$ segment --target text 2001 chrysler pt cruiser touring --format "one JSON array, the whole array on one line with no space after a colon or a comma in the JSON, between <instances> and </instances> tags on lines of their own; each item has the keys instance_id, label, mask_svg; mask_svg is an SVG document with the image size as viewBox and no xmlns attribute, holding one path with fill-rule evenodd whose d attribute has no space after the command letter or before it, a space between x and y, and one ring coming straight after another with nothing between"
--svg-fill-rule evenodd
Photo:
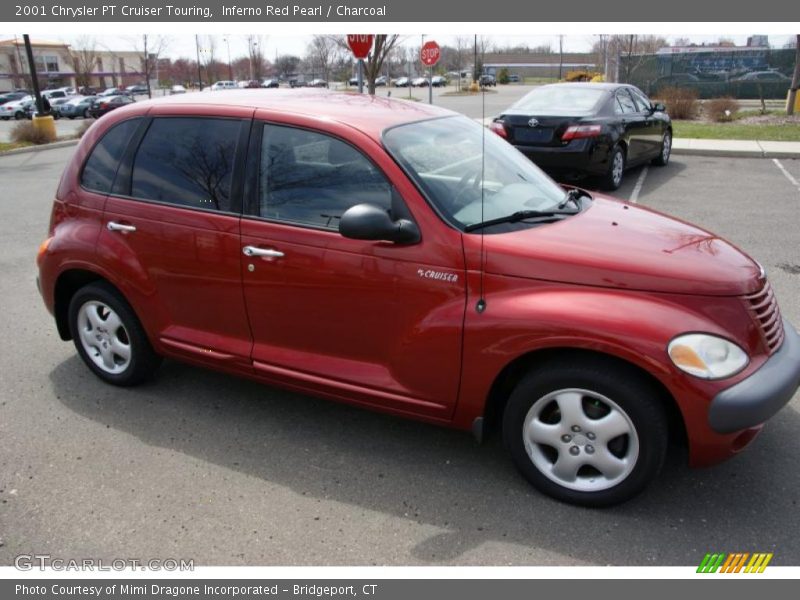
<instances>
[{"instance_id":1,"label":"text 2001 chrysler pt cruiser touring","mask_svg":"<svg viewBox=\"0 0 800 600\"><path fill-rule=\"evenodd\" d=\"M137 103L104 116L85 134L58 187L48 235L38 254L40 291L63 339L73 339L78 353L95 374L111 384L132 385L153 374L164 355L296 390L482 434L496 424L518 469L539 490L566 501L598 507L624 501L640 491L660 470L671 434L687 442L692 466L719 462L746 447L767 420L789 401L800 383L800 337L783 318L762 268L733 245L702 229L638 206L559 187L510 145L465 117L434 107L384 99L316 91L201 94Z\"/></svg>"}]
</instances>

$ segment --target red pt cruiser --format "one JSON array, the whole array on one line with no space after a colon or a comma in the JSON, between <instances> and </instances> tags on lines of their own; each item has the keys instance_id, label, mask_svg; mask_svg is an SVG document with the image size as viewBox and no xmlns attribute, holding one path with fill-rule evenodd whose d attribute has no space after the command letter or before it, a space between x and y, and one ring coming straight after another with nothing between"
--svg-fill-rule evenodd
<instances>
[{"instance_id":1,"label":"red pt cruiser","mask_svg":"<svg viewBox=\"0 0 800 600\"><path fill-rule=\"evenodd\" d=\"M72 339L81 358L97 376L114 385L133 385L154 374L163 355L311 394L471 431L480 439L490 428L499 427L516 467L541 491L571 503L600 506L621 502L640 492L662 467L670 435L686 441L692 466L716 463L742 450L800 386L800 337L783 318L762 267L733 245L696 226L606 197L561 188L510 145L467 118L439 108L393 100L320 91L202 93L136 103L102 117L84 136L57 189L49 232L38 253L40 290L63 340Z\"/></svg>"}]
</instances>

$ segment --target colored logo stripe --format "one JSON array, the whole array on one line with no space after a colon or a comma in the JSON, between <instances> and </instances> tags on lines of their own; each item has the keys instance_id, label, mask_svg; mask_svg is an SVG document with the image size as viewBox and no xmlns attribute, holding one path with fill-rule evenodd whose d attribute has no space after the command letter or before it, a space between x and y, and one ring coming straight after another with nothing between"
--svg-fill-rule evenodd
<instances>
[{"instance_id":1,"label":"colored logo stripe","mask_svg":"<svg viewBox=\"0 0 800 600\"><path fill-rule=\"evenodd\" d=\"M773 556L773 553L734 553L729 554L723 553L706 553L696 572L701 573L737 573L741 572L748 573L763 573Z\"/></svg>"}]
</instances>

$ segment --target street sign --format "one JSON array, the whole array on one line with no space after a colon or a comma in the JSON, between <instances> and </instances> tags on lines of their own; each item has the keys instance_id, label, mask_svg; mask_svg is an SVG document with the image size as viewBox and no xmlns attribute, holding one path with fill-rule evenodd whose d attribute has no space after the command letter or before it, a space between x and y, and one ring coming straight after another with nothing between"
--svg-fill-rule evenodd
<instances>
[{"instance_id":1,"label":"street sign","mask_svg":"<svg viewBox=\"0 0 800 600\"><path fill-rule=\"evenodd\" d=\"M420 59L423 64L430 67L434 66L439 61L441 54L440 46L434 41L428 41L420 48Z\"/></svg>"},{"instance_id":2,"label":"street sign","mask_svg":"<svg viewBox=\"0 0 800 600\"><path fill-rule=\"evenodd\" d=\"M354 58L361 60L366 59L372 48L374 36L372 35L367 35L347 34L347 43L353 54Z\"/></svg>"}]
</instances>

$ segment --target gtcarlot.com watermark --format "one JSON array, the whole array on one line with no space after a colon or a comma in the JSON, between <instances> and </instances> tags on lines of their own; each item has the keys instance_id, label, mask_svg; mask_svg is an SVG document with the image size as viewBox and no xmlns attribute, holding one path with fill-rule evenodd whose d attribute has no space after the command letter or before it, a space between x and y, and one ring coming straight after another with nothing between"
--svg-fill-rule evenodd
<instances>
[{"instance_id":1,"label":"gtcarlot.com watermark","mask_svg":"<svg viewBox=\"0 0 800 600\"><path fill-rule=\"evenodd\" d=\"M117 558L109 560L97 558L66 559L52 556L48 554L22 554L15 557L14 564L15 568L22 571L41 570L66 571L124 571L128 570L145 571L194 571L194 560L169 558L149 559L144 560L132 558Z\"/></svg>"}]
</instances>

